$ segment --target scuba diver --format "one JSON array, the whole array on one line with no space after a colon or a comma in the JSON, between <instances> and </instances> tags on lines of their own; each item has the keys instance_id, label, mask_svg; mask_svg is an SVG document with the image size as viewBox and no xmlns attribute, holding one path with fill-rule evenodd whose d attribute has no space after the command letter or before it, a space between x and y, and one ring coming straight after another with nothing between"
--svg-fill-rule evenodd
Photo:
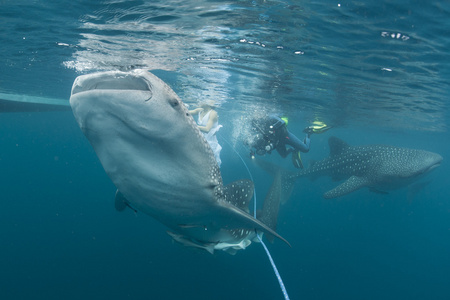
<instances>
[{"instance_id":1,"label":"scuba diver","mask_svg":"<svg viewBox=\"0 0 450 300\"><path fill-rule=\"evenodd\" d=\"M303 141L287 130L288 119L285 117L279 117L273 114L252 120L252 129L254 135L251 141L247 141L246 143L251 149L250 156L254 158L255 153L259 155L270 154L274 148L284 159L288 154L292 153L292 163L297 168L303 168L303 164L301 159L300 152L308 153L310 146L310 134L326 132L330 127L323 123L316 120L311 126L306 127L303 131L306 135Z\"/></svg>"}]
</instances>

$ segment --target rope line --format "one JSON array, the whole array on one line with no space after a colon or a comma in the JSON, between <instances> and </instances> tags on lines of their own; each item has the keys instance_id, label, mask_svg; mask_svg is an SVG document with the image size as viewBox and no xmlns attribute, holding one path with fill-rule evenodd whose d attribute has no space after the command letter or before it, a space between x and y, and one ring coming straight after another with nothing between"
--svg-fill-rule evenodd
<instances>
[{"instance_id":1,"label":"rope line","mask_svg":"<svg viewBox=\"0 0 450 300\"><path fill-rule=\"evenodd\" d=\"M289 300L289 297L281 276L271 255L270 252L261 238L258 232L255 230L256 235L264 249L271 264L274 271L276 277L278 281L283 294L285 300ZM254 182L253 177L247 165L240 154L231 145L226 139L221 136L224 141L228 144L239 157L243 163L246 168L252 182ZM256 220L256 189L254 185L254 195L253 193L254 201L254 206L253 215Z\"/></svg>"}]
</instances>

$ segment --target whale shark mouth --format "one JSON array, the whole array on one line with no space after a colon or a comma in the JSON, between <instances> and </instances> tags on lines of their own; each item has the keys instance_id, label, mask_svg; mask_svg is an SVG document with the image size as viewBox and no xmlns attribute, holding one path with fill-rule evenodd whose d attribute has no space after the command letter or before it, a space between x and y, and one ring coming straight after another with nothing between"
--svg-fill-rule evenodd
<instances>
[{"instance_id":1,"label":"whale shark mouth","mask_svg":"<svg viewBox=\"0 0 450 300\"><path fill-rule=\"evenodd\" d=\"M78 80L72 90L72 95L84 92L95 90L125 90L142 91L151 92L151 83L144 78L140 76L136 76L130 73L119 75L115 72L110 72L106 73L95 74L88 80ZM120 80L120 85L117 84L118 80Z\"/></svg>"},{"instance_id":2,"label":"whale shark mouth","mask_svg":"<svg viewBox=\"0 0 450 300\"><path fill-rule=\"evenodd\" d=\"M426 173L437 168L441 165L441 161L438 162L430 166L428 169L424 170L423 174L424 173Z\"/></svg>"},{"instance_id":3,"label":"whale shark mouth","mask_svg":"<svg viewBox=\"0 0 450 300\"><path fill-rule=\"evenodd\" d=\"M429 166L426 168L424 168L420 174L424 174L429 172L439 167L441 164L443 160L442 156L441 156L437 154L433 157L433 161L431 161Z\"/></svg>"}]
</instances>

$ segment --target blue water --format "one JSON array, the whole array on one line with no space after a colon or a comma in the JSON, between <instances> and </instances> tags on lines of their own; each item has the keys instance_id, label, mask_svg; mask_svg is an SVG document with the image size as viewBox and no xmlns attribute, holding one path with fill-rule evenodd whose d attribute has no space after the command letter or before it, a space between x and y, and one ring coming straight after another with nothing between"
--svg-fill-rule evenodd
<instances>
[{"instance_id":1,"label":"blue water","mask_svg":"<svg viewBox=\"0 0 450 300\"><path fill-rule=\"evenodd\" d=\"M362 190L338 199L324 200L321 194L337 185L328 178L298 180L291 198L280 210L278 232L291 243L292 249L278 241L268 246L283 278L291 299L450 299L450 194L448 187L450 67L450 6L448 1L207 1L203 0L133 1L0 1L0 101L19 96L49 98L67 104L73 80L79 75L104 70L148 68L172 86L185 102L193 104L198 100L215 98L221 105L218 111L223 128L218 140L222 145L222 174L225 182L248 177L245 167L230 145L243 156L254 177L258 196L262 201L272 178L252 164L239 138L242 122L249 114L262 111L288 112L290 130L297 134L315 118L335 126L331 131L312 137L312 149L302 159L322 159L328 155L328 137L335 135L354 145L380 143L439 152L444 158L444 163L427 177L428 185L413 194L406 187L384 195ZM187 248L172 242L163 225L141 213L115 211L113 201L115 189L69 111L0 113L0 185L1 189L0 230L0 299L283 299L280 289L261 245L255 244L233 256L223 253L210 254ZM290 162L272 153L268 159L290 169Z\"/></svg>"}]
</instances>

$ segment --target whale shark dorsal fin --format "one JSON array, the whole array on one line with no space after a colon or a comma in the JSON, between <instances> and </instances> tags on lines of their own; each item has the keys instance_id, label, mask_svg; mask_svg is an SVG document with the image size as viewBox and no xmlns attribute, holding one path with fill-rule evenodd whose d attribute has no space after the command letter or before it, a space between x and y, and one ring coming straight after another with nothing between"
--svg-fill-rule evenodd
<instances>
[{"instance_id":1,"label":"whale shark dorsal fin","mask_svg":"<svg viewBox=\"0 0 450 300\"><path fill-rule=\"evenodd\" d=\"M252 181L247 179L242 180L238 180L231 183L227 185L223 188L225 200L230 203L239 208L247 212L249 211L248 209L250 201L253 196L254 189L254 185Z\"/></svg>"},{"instance_id":2,"label":"whale shark dorsal fin","mask_svg":"<svg viewBox=\"0 0 450 300\"><path fill-rule=\"evenodd\" d=\"M340 155L341 154L347 150L350 146L344 141L336 137L332 136L331 138L330 136L328 143L329 143L330 151L330 156Z\"/></svg>"},{"instance_id":3,"label":"whale shark dorsal fin","mask_svg":"<svg viewBox=\"0 0 450 300\"><path fill-rule=\"evenodd\" d=\"M344 182L333 189L325 193L323 196L325 199L329 199L339 197L350 193L365 186L369 186L370 182L368 178L356 176L351 176L348 180L344 181Z\"/></svg>"}]
</instances>

